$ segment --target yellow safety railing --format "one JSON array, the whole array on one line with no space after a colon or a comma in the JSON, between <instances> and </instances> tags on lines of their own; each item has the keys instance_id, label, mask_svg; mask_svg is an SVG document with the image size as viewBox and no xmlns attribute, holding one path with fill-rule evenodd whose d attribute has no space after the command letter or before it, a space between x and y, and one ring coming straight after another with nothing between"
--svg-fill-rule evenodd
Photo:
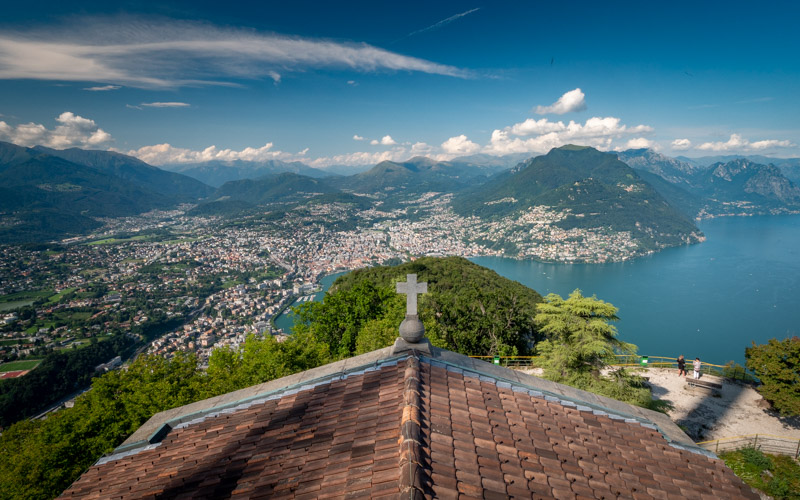
<instances>
[{"instance_id":1,"label":"yellow safety railing","mask_svg":"<svg viewBox=\"0 0 800 500\"><path fill-rule=\"evenodd\" d=\"M618 362L613 366L634 367L648 367L671 368L677 369L677 357L632 355L621 355L616 355ZM701 373L737 380L757 381L756 377L744 367L730 362L727 366L704 362L702 364ZM504 366L517 367L524 366L537 367L540 356L469 356L473 358ZM692 371L692 359L686 357L687 370Z\"/></svg>"},{"instance_id":2,"label":"yellow safety railing","mask_svg":"<svg viewBox=\"0 0 800 500\"><path fill-rule=\"evenodd\" d=\"M700 442L697 445L716 454L727 451L733 451L749 447L755 448L767 453L787 455L792 456L796 458L800 457L800 439L766 434L753 434L749 435L737 436Z\"/></svg>"}]
</instances>

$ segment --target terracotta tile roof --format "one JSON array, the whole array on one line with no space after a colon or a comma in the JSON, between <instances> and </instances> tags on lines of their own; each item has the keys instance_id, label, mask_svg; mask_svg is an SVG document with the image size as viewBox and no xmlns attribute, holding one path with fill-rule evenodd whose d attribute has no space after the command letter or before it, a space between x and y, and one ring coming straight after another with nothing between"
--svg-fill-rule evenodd
<instances>
[{"instance_id":1,"label":"terracotta tile roof","mask_svg":"<svg viewBox=\"0 0 800 500\"><path fill-rule=\"evenodd\" d=\"M152 436L151 443L134 443L99 461L62 494L62 498L474 498L759 498L724 463L707 452L669 440L651 421L544 390L532 384L522 384L515 373L494 367L482 372L478 363L465 368L457 355L433 356L408 354L376 360L366 367L350 365L350 370L314 380L306 378L294 386L172 420Z\"/></svg>"}]
</instances>

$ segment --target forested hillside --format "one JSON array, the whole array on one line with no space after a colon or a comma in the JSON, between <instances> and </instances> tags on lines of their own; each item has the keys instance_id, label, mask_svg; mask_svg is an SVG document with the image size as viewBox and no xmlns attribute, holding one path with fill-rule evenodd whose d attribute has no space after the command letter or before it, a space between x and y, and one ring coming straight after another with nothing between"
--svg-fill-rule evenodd
<instances>
[{"instance_id":1,"label":"forested hillside","mask_svg":"<svg viewBox=\"0 0 800 500\"><path fill-rule=\"evenodd\" d=\"M645 249L654 249L699 241L700 233L692 221L673 206L631 168L617 159L616 155L601 152L593 148L577 146L564 146L551 150L548 154L531 159L499 175L477 188L457 196L453 202L454 211L462 215L476 215L482 218L496 218L526 211L535 206L544 205L559 211L568 211L569 215L556 224L564 229L609 227L615 231L629 231Z\"/></svg>"},{"instance_id":2,"label":"forested hillside","mask_svg":"<svg viewBox=\"0 0 800 500\"><path fill-rule=\"evenodd\" d=\"M426 335L434 345L468 355L520 355L530 353L539 336L534 321L536 306L543 299L537 292L462 258L423 258L394 267L380 267L357 270L338 279L322 302L308 303L301 307L299 313L302 323L297 328L328 344L332 357L342 357L362 353L390 345L398 335L398 327L405 314L405 296L395 293L395 283L406 280L406 274L415 273L419 282L428 281L428 293L419 297L419 315L426 327Z\"/></svg>"}]
</instances>

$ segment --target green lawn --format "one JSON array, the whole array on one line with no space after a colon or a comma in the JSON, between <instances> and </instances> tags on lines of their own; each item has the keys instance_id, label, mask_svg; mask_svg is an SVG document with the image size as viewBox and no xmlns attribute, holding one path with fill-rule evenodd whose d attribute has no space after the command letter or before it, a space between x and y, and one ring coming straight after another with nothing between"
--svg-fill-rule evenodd
<instances>
[{"instance_id":1,"label":"green lawn","mask_svg":"<svg viewBox=\"0 0 800 500\"><path fill-rule=\"evenodd\" d=\"M53 290L49 289L44 290L32 291L26 291L9 294L0 296L0 303L13 302L27 299L31 299L35 300L39 298L49 297L53 294Z\"/></svg>"},{"instance_id":2,"label":"green lawn","mask_svg":"<svg viewBox=\"0 0 800 500\"><path fill-rule=\"evenodd\" d=\"M30 299L31 300L21 300L9 302L0 302L0 312L4 312L31 305L33 304L34 300Z\"/></svg>"},{"instance_id":3,"label":"green lawn","mask_svg":"<svg viewBox=\"0 0 800 500\"><path fill-rule=\"evenodd\" d=\"M11 339L7 340L0 340L0 346L10 346L17 345L22 342L27 342L27 340Z\"/></svg>"},{"instance_id":4,"label":"green lawn","mask_svg":"<svg viewBox=\"0 0 800 500\"><path fill-rule=\"evenodd\" d=\"M236 279L232 279L234 280L230 280L223 282L222 286L223 289L227 289L235 286L240 284L244 284L244 282L240 280Z\"/></svg>"},{"instance_id":5,"label":"green lawn","mask_svg":"<svg viewBox=\"0 0 800 500\"><path fill-rule=\"evenodd\" d=\"M23 370L29 370L35 368L42 360L24 360L22 361L15 361L4 363L0 366L0 372L5 372Z\"/></svg>"},{"instance_id":6,"label":"green lawn","mask_svg":"<svg viewBox=\"0 0 800 500\"><path fill-rule=\"evenodd\" d=\"M130 241L138 241L152 239L154 238L153 235L139 235L126 238L118 238L112 237L93 241L86 244L90 246L101 245L107 245L127 242Z\"/></svg>"},{"instance_id":7,"label":"green lawn","mask_svg":"<svg viewBox=\"0 0 800 500\"><path fill-rule=\"evenodd\" d=\"M58 303L61 299L63 296L76 290L76 288L72 287L65 289L58 293L52 296L48 299L48 303Z\"/></svg>"}]
</instances>

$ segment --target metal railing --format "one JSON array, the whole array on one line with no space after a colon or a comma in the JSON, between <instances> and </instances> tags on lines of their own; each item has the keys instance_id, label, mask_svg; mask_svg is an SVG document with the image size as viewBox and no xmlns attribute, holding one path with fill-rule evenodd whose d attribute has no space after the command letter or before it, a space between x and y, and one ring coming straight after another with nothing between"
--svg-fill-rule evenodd
<instances>
[{"instance_id":1,"label":"metal railing","mask_svg":"<svg viewBox=\"0 0 800 500\"><path fill-rule=\"evenodd\" d=\"M618 362L613 366L634 367L651 367L668 368L677 370L677 357L630 355L616 355ZM704 362L702 364L701 373L735 380L758 381L757 377L743 366L731 363L725 365L721 365ZM473 358L508 367L536 367L540 366L537 362L542 356L469 356ZM687 357L687 370L692 371L692 360Z\"/></svg>"},{"instance_id":2,"label":"metal railing","mask_svg":"<svg viewBox=\"0 0 800 500\"><path fill-rule=\"evenodd\" d=\"M697 445L718 455L720 452L735 451L744 448L750 447L758 449L763 452L774 454L787 455L796 458L800 457L800 439L783 437L767 434L753 434L699 442Z\"/></svg>"}]
</instances>

